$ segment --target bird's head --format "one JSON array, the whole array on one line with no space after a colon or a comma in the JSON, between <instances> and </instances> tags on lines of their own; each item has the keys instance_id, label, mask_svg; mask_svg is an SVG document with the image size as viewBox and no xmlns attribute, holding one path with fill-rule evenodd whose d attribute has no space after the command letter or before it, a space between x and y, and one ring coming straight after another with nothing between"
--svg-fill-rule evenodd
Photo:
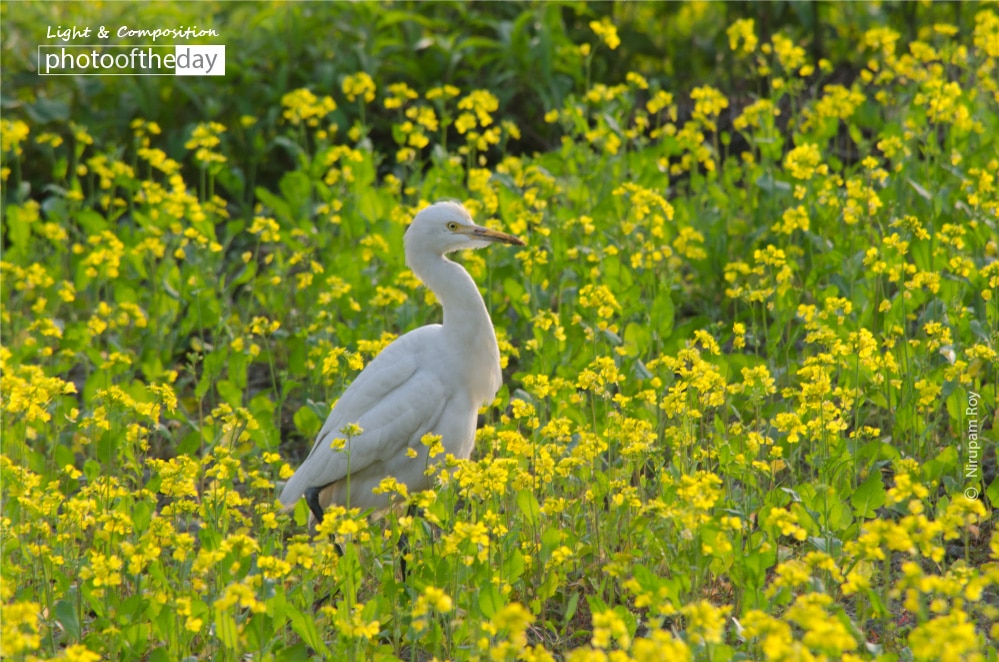
<instances>
[{"instance_id":1,"label":"bird's head","mask_svg":"<svg viewBox=\"0 0 999 662\"><path fill-rule=\"evenodd\" d=\"M504 243L514 245L524 245L523 241L511 235L476 225L465 207L455 202L438 202L423 209L415 217L406 232L404 241L408 258L420 254L427 253L441 255L460 250L481 248L493 243Z\"/></svg>"}]
</instances>

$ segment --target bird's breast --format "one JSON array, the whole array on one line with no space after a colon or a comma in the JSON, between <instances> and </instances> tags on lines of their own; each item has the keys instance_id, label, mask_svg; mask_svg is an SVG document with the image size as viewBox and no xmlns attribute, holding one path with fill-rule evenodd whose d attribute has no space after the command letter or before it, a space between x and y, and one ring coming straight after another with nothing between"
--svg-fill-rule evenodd
<instances>
[{"instance_id":1,"label":"bird's breast","mask_svg":"<svg viewBox=\"0 0 999 662\"><path fill-rule=\"evenodd\" d=\"M441 334L450 350L445 357L437 357L435 363L445 374L441 375L449 382L457 384L477 406L491 402L502 384L499 349L491 324L481 328L475 333L450 334L445 326L441 328Z\"/></svg>"}]
</instances>

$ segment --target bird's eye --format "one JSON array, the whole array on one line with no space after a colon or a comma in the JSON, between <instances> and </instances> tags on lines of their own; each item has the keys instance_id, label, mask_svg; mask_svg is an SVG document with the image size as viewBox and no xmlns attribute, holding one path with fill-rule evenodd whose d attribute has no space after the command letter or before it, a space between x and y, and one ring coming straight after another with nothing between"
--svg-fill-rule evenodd
<instances>
[{"instance_id":1,"label":"bird's eye","mask_svg":"<svg viewBox=\"0 0 999 662\"><path fill-rule=\"evenodd\" d=\"M457 231L460 225L456 222L452 221L453 222L448 222L446 227L451 231Z\"/></svg>"}]
</instances>

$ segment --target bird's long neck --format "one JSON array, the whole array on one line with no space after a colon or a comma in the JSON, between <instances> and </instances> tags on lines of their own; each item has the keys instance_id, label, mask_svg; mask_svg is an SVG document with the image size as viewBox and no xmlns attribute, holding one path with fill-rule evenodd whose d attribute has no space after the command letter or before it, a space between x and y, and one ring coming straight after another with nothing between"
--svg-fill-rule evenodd
<instances>
[{"instance_id":1,"label":"bird's long neck","mask_svg":"<svg viewBox=\"0 0 999 662\"><path fill-rule=\"evenodd\" d=\"M484 301L472 278L464 268L443 256L437 256L424 262L414 273L433 291L443 307L444 317L443 325L446 332L457 339L466 339L469 347L478 342L487 342L496 347L495 334Z\"/></svg>"}]
</instances>

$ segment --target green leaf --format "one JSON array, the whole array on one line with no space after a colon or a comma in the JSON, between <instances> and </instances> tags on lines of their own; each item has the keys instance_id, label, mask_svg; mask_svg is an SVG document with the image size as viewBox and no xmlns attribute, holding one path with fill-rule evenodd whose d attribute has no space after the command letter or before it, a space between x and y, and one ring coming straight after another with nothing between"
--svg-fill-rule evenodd
<instances>
[{"instance_id":1,"label":"green leaf","mask_svg":"<svg viewBox=\"0 0 999 662\"><path fill-rule=\"evenodd\" d=\"M572 619L577 611L580 594L578 591L573 591L569 599L565 612L564 623L568 624Z\"/></svg>"},{"instance_id":2,"label":"green leaf","mask_svg":"<svg viewBox=\"0 0 999 662\"><path fill-rule=\"evenodd\" d=\"M237 408L243 406L243 390L228 380L219 380L216 384L216 389L223 400L233 408Z\"/></svg>"},{"instance_id":3,"label":"green leaf","mask_svg":"<svg viewBox=\"0 0 999 662\"><path fill-rule=\"evenodd\" d=\"M639 356L645 354L648 350L651 340L651 332L647 324L630 323L626 327L624 333L624 349L628 356Z\"/></svg>"},{"instance_id":4,"label":"green leaf","mask_svg":"<svg viewBox=\"0 0 999 662\"><path fill-rule=\"evenodd\" d=\"M255 192L257 199L272 210L276 216L288 220L291 218L291 211L289 205L279 197L262 187L256 187Z\"/></svg>"},{"instance_id":5,"label":"green leaf","mask_svg":"<svg viewBox=\"0 0 999 662\"><path fill-rule=\"evenodd\" d=\"M87 235L96 235L108 228L108 221L102 215L91 209L83 209L76 214L75 218Z\"/></svg>"},{"instance_id":6,"label":"green leaf","mask_svg":"<svg viewBox=\"0 0 999 662\"><path fill-rule=\"evenodd\" d=\"M232 351L229 359L228 368L228 375L230 380L240 389L246 389L248 385L247 376L248 367L252 359L248 353Z\"/></svg>"},{"instance_id":7,"label":"green leaf","mask_svg":"<svg viewBox=\"0 0 999 662\"><path fill-rule=\"evenodd\" d=\"M257 262L252 260L246 263L237 273L237 274L230 282L231 285L240 285L249 282L257 273Z\"/></svg>"},{"instance_id":8,"label":"green leaf","mask_svg":"<svg viewBox=\"0 0 999 662\"><path fill-rule=\"evenodd\" d=\"M997 504L999 504L999 478L996 478L986 490L985 493L993 507Z\"/></svg>"},{"instance_id":9,"label":"green leaf","mask_svg":"<svg viewBox=\"0 0 999 662\"><path fill-rule=\"evenodd\" d=\"M77 616L77 611L75 605L71 602L67 600L60 600L55 605L53 611L56 620L66 632L71 642L79 641L81 636L80 622Z\"/></svg>"},{"instance_id":10,"label":"green leaf","mask_svg":"<svg viewBox=\"0 0 999 662\"><path fill-rule=\"evenodd\" d=\"M148 629L145 623L135 622L125 627L121 630L126 646L134 650L145 650L148 645ZM121 620L128 618L120 616ZM133 613L133 612L121 612L123 613Z\"/></svg>"},{"instance_id":11,"label":"green leaf","mask_svg":"<svg viewBox=\"0 0 999 662\"><path fill-rule=\"evenodd\" d=\"M131 508L133 524L136 532L143 532L147 529L152 517L153 505L147 501L136 501Z\"/></svg>"},{"instance_id":12,"label":"green leaf","mask_svg":"<svg viewBox=\"0 0 999 662\"><path fill-rule=\"evenodd\" d=\"M487 618L492 619L504 605L502 596L497 588L491 583L486 583L480 588L478 600L479 607L483 615Z\"/></svg>"},{"instance_id":13,"label":"green leaf","mask_svg":"<svg viewBox=\"0 0 999 662\"><path fill-rule=\"evenodd\" d=\"M56 467L76 466L76 459L74 454L71 449L64 445L57 445L54 449L54 463ZM74 486L77 481L73 481Z\"/></svg>"},{"instance_id":14,"label":"green leaf","mask_svg":"<svg viewBox=\"0 0 999 662\"><path fill-rule=\"evenodd\" d=\"M312 438L316 436L322 427L323 421L309 405L302 405L296 412L293 417L293 421L297 430L307 438Z\"/></svg>"},{"instance_id":15,"label":"green leaf","mask_svg":"<svg viewBox=\"0 0 999 662\"><path fill-rule=\"evenodd\" d=\"M328 657L329 651L325 643L319 633L314 620L311 616L307 616L290 604L286 604L285 609L293 630L302 638L303 642L311 648L321 657Z\"/></svg>"},{"instance_id":16,"label":"green leaf","mask_svg":"<svg viewBox=\"0 0 999 662\"><path fill-rule=\"evenodd\" d=\"M283 197L296 219L304 217L309 202L312 196L311 186L308 176L302 171L297 170L286 173L279 182L279 188Z\"/></svg>"},{"instance_id":17,"label":"green leaf","mask_svg":"<svg viewBox=\"0 0 999 662\"><path fill-rule=\"evenodd\" d=\"M513 307L517 312L526 317L530 317L528 307L522 303L522 298L526 288L517 280L508 278L503 281L503 291Z\"/></svg>"},{"instance_id":18,"label":"green leaf","mask_svg":"<svg viewBox=\"0 0 999 662\"><path fill-rule=\"evenodd\" d=\"M540 556L543 561L547 561L551 556L552 552L561 545L563 533L561 529L557 527L551 527L545 529L541 537L541 544Z\"/></svg>"},{"instance_id":19,"label":"green leaf","mask_svg":"<svg viewBox=\"0 0 999 662\"><path fill-rule=\"evenodd\" d=\"M204 359L203 364L203 371L201 377L195 390L195 396L200 399L206 394L220 374L227 361L229 352L228 346L224 346L207 354Z\"/></svg>"},{"instance_id":20,"label":"green leaf","mask_svg":"<svg viewBox=\"0 0 999 662\"><path fill-rule=\"evenodd\" d=\"M535 527L539 521L540 507L535 495L530 490L521 490L516 497L518 506L525 517L525 523L531 527Z\"/></svg>"},{"instance_id":21,"label":"green leaf","mask_svg":"<svg viewBox=\"0 0 999 662\"><path fill-rule=\"evenodd\" d=\"M588 595L587 599L592 613L603 612L609 610L607 605L598 595Z\"/></svg>"},{"instance_id":22,"label":"green leaf","mask_svg":"<svg viewBox=\"0 0 999 662\"><path fill-rule=\"evenodd\" d=\"M216 609L215 620L215 633L224 648L232 652L237 649L239 638L236 624L233 618L228 612L221 609Z\"/></svg>"},{"instance_id":23,"label":"green leaf","mask_svg":"<svg viewBox=\"0 0 999 662\"><path fill-rule=\"evenodd\" d=\"M295 522L298 527L303 527L308 523L309 519L310 511L304 499L300 499L296 504L293 513L293 517Z\"/></svg>"},{"instance_id":24,"label":"green leaf","mask_svg":"<svg viewBox=\"0 0 999 662\"><path fill-rule=\"evenodd\" d=\"M512 583L524 574L525 564L523 555L518 549L514 549L512 553L505 560L501 571L501 575L504 581Z\"/></svg>"},{"instance_id":25,"label":"green leaf","mask_svg":"<svg viewBox=\"0 0 999 662\"><path fill-rule=\"evenodd\" d=\"M863 518L868 519L875 517L877 510L886 502L886 494L880 471L873 471L865 481L859 485L852 495L850 501L856 515Z\"/></svg>"},{"instance_id":26,"label":"green leaf","mask_svg":"<svg viewBox=\"0 0 999 662\"><path fill-rule=\"evenodd\" d=\"M150 652L147 658L146 657L147 662L169 662L171 658L168 651L165 647L158 647Z\"/></svg>"},{"instance_id":27,"label":"green leaf","mask_svg":"<svg viewBox=\"0 0 999 662\"><path fill-rule=\"evenodd\" d=\"M287 339L285 344L288 354L288 366L290 374L300 377L305 377L309 374L308 361L308 347L302 336L292 336Z\"/></svg>"},{"instance_id":28,"label":"green leaf","mask_svg":"<svg viewBox=\"0 0 999 662\"><path fill-rule=\"evenodd\" d=\"M7 219L6 224L13 249L17 252L26 254L30 241L30 235L31 221L25 219L31 212L24 212L22 207L18 205L10 205L6 211Z\"/></svg>"},{"instance_id":29,"label":"green leaf","mask_svg":"<svg viewBox=\"0 0 999 662\"><path fill-rule=\"evenodd\" d=\"M87 459L84 463L83 468L83 472L89 482L91 483L95 481L97 477L101 472L101 467L100 463L92 459Z\"/></svg>"},{"instance_id":30,"label":"green leaf","mask_svg":"<svg viewBox=\"0 0 999 662\"><path fill-rule=\"evenodd\" d=\"M856 458L858 462L863 463L872 462L881 463L898 459L900 455L899 451L890 443L883 440L875 440L866 443L859 448L856 453Z\"/></svg>"},{"instance_id":31,"label":"green leaf","mask_svg":"<svg viewBox=\"0 0 999 662\"><path fill-rule=\"evenodd\" d=\"M746 570L746 574L751 586L758 587L762 587L765 582L767 572L776 564L777 558L776 549L768 552L758 551L753 551L747 554L744 561L743 566Z\"/></svg>"},{"instance_id":32,"label":"green leaf","mask_svg":"<svg viewBox=\"0 0 999 662\"><path fill-rule=\"evenodd\" d=\"M275 413L277 405L271 398L271 393L263 392L254 397L250 402L248 408L258 423L258 429L251 431L253 438L259 441L263 441L275 446L280 440L280 433L275 424Z\"/></svg>"},{"instance_id":33,"label":"green leaf","mask_svg":"<svg viewBox=\"0 0 999 662\"><path fill-rule=\"evenodd\" d=\"M296 662L309 658L310 651L305 643L299 642L293 646L279 650L276 654L275 658L276 662Z\"/></svg>"},{"instance_id":34,"label":"green leaf","mask_svg":"<svg viewBox=\"0 0 999 662\"><path fill-rule=\"evenodd\" d=\"M956 472L958 464L958 458L957 449L953 446L949 446L944 449L933 459L923 464L921 470L923 481L928 484L937 483L943 475L952 475Z\"/></svg>"},{"instance_id":35,"label":"green leaf","mask_svg":"<svg viewBox=\"0 0 999 662\"><path fill-rule=\"evenodd\" d=\"M653 329L660 339L665 339L670 337L673 333L675 322L675 308L669 289L663 288L656 294L653 304L651 314L651 320Z\"/></svg>"}]
</instances>

